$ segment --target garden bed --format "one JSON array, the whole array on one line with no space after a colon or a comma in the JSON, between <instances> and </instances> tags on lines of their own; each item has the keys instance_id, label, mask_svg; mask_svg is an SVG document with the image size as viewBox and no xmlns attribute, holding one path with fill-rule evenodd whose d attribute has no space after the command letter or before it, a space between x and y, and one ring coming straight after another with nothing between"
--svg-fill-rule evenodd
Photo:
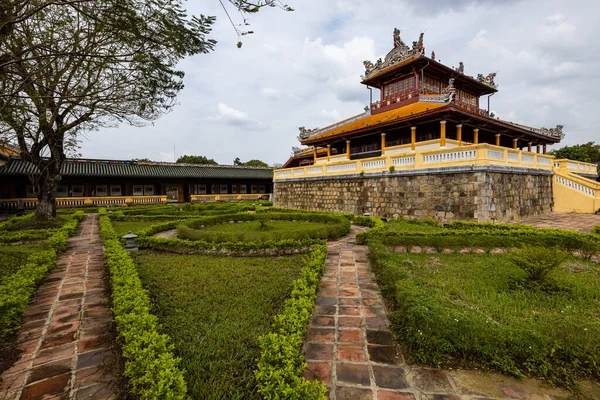
<instances>
[{"instance_id":1,"label":"garden bed","mask_svg":"<svg viewBox=\"0 0 600 400\"><path fill-rule=\"evenodd\" d=\"M260 352L257 337L268 332L274 316L282 310L283 300L290 294L292 282L299 276L303 264L301 256L237 258L229 258L209 256L194 256L142 251L135 258L137 269L144 285L150 292L154 313L158 316L163 329L173 340L177 356L181 357L189 394L192 398L233 399L259 399L254 372Z\"/></svg>"},{"instance_id":2,"label":"garden bed","mask_svg":"<svg viewBox=\"0 0 600 400\"><path fill-rule=\"evenodd\" d=\"M556 246L579 254L590 245L592 256L598 243L593 236L558 230L539 230L530 227L486 224L456 223L444 228L432 223L397 221L362 235L362 240L368 241L372 266L389 307L393 331L405 348L409 361L440 367L489 369L516 376L540 377L562 386L573 388L580 377L600 381L600 265L583 258L571 255L542 281L531 282L525 271L517 266L512 248L519 247L521 255ZM470 250L504 248L503 254L446 254L445 249L459 250L466 247ZM396 246L431 248L435 254L393 253Z\"/></svg>"}]
</instances>

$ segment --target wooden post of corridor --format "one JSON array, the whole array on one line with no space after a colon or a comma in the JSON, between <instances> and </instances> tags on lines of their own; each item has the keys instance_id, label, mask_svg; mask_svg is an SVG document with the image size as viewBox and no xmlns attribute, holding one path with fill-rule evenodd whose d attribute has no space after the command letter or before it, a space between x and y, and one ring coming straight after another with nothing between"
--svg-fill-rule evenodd
<instances>
[{"instance_id":1,"label":"wooden post of corridor","mask_svg":"<svg viewBox=\"0 0 600 400\"><path fill-rule=\"evenodd\" d=\"M500 140L501 134L497 133L496 135L495 133L495 139L496 137L495 144L496 146L500 146Z\"/></svg>"},{"instance_id":2,"label":"wooden post of corridor","mask_svg":"<svg viewBox=\"0 0 600 400\"><path fill-rule=\"evenodd\" d=\"M518 138L513 138L513 149L517 149L518 145Z\"/></svg>"},{"instance_id":3,"label":"wooden post of corridor","mask_svg":"<svg viewBox=\"0 0 600 400\"><path fill-rule=\"evenodd\" d=\"M540 145L538 144L536 144L536 153L539 154L540 154Z\"/></svg>"},{"instance_id":4,"label":"wooden post of corridor","mask_svg":"<svg viewBox=\"0 0 600 400\"><path fill-rule=\"evenodd\" d=\"M456 124L456 139L458 142L458 146L462 146L462 124L458 124L457 126Z\"/></svg>"},{"instance_id":5,"label":"wooden post of corridor","mask_svg":"<svg viewBox=\"0 0 600 400\"><path fill-rule=\"evenodd\" d=\"M446 122L447 121L444 120L440 121L440 147L442 147L442 148L446 146Z\"/></svg>"},{"instance_id":6,"label":"wooden post of corridor","mask_svg":"<svg viewBox=\"0 0 600 400\"><path fill-rule=\"evenodd\" d=\"M411 151L415 151L416 149L416 126L412 126L411 129Z\"/></svg>"},{"instance_id":7,"label":"wooden post of corridor","mask_svg":"<svg viewBox=\"0 0 600 400\"><path fill-rule=\"evenodd\" d=\"M386 138L386 133L381 133L381 154L383 155L385 154Z\"/></svg>"},{"instance_id":8,"label":"wooden post of corridor","mask_svg":"<svg viewBox=\"0 0 600 400\"><path fill-rule=\"evenodd\" d=\"M350 159L350 140L346 140L346 155L347 159Z\"/></svg>"},{"instance_id":9,"label":"wooden post of corridor","mask_svg":"<svg viewBox=\"0 0 600 400\"><path fill-rule=\"evenodd\" d=\"M478 128L474 128L473 131L473 142L474 144L478 144L478 134L479 130Z\"/></svg>"},{"instance_id":10,"label":"wooden post of corridor","mask_svg":"<svg viewBox=\"0 0 600 400\"><path fill-rule=\"evenodd\" d=\"M532 142L528 142L528 152L532 152Z\"/></svg>"},{"instance_id":11,"label":"wooden post of corridor","mask_svg":"<svg viewBox=\"0 0 600 400\"><path fill-rule=\"evenodd\" d=\"M545 143L543 146L543 153L544 155L547 154L547 146Z\"/></svg>"},{"instance_id":12,"label":"wooden post of corridor","mask_svg":"<svg viewBox=\"0 0 600 400\"><path fill-rule=\"evenodd\" d=\"M315 165L317 161L317 149L315 145L313 148L314 162Z\"/></svg>"},{"instance_id":13,"label":"wooden post of corridor","mask_svg":"<svg viewBox=\"0 0 600 400\"><path fill-rule=\"evenodd\" d=\"M330 162L331 152L331 145L329 144L327 144L327 158L328 162Z\"/></svg>"}]
</instances>

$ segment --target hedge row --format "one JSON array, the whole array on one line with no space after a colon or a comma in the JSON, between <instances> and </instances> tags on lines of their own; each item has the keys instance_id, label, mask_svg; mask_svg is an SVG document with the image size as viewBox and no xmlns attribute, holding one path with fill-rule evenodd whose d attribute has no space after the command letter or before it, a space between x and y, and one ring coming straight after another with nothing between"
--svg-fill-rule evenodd
<instances>
[{"instance_id":1,"label":"hedge row","mask_svg":"<svg viewBox=\"0 0 600 400\"><path fill-rule=\"evenodd\" d=\"M312 312L320 279L324 269L324 263L327 251L325 245L321 245L312 253L308 257L306 265L302 270L301 277L294 282L290 300L286 300L283 312L275 317L271 332L258 338L261 349L261 354L255 374L258 384L258 389L265 399L288 399L309 400L314 399L323 400L327 399L325 385L319 381L308 381L302 377L306 365L302 352L302 344Z\"/></svg>"},{"instance_id":2,"label":"hedge row","mask_svg":"<svg viewBox=\"0 0 600 400\"><path fill-rule=\"evenodd\" d=\"M149 399L186 399L186 385L182 372L179 368L179 359L173 356L173 347L168 336L159 332L159 325L156 317L150 313L151 305L148 293L144 290L133 261L123 248L112 225L105 209L100 209L100 227L105 249L105 258L111 275L112 301L119 341L125 361L125 375L129 381L131 395L138 398Z\"/></svg>"},{"instance_id":3,"label":"hedge row","mask_svg":"<svg viewBox=\"0 0 600 400\"><path fill-rule=\"evenodd\" d=\"M375 228L368 232L357 234L358 243L368 243L372 238L389 246L403 246L408 248L416 246L431 247L439 251L446 249L458 250L467 249L479 249L490 250L498 248L519 248L526 246L554 247L571 252L577 252L586 259L600 252L600 243L593 235L556 229L548 229L540 230L516 227L512 229L491 230L484 232L479 229L443 229L439 231L427 232L412 231L408 232L395 232Z\"/></svg>"},{"instance_id":4,"label":"hedge row","mask_svg":"<svg viewBox=\"0 0 600 400\"><path fill-rule=\"evenodd\" d=\"M29 257L26 263L15 273L5 278L0 286L0 340L13 334L19 329L21 316L27 305L31 296L35 293L37 285L56 264L57 254L66 250L68 237L73 234L79 222L83 217L83 212L73 213L73 219L64 224L60 229L54 231L48 238L49 250L42 251ZM17 222L22 217L16 217Z\"/></svg>"},{"instance_id":5,"label":"hedge row","mask_svg":"<svg viewBox=\"0 0 600 400\"><path fill-rule=\"evenodd\" d=\"M28 230L14 231L0 231L0 243L6 243L26 241L35 241L48 239L51 236L58 230L56 229L26 229Z\"/></svg>"},{"instance_id":6,"label":"hedge row","mask_svg":"<svg viewBox=\"0 0 600 400\"><path fill-rule=\"evenodd\" d=\"M175 238L173 239L160 238L145 236L140 236L137 240L137 244L142 248L152 248L153 250L171 252L186 254L212 254L233 255L237 256L246 255L277 255L297 253L309 251L315 246L323 244L326 241L319 239L306 239L300 240L288 239L258 242L226 242L216 243L199 240L195 241L185 240Z\"/></svg>"},{"instance_id":7,"label":"hedge row","mask_svg":"<svg viewBox=\"0 0 600 400\"><path fill-rule=\"evenodd\" d=\"M600 234L600 225L595 225L593 229L593 232L597 234Z\"/></svg>"}]
</instances>

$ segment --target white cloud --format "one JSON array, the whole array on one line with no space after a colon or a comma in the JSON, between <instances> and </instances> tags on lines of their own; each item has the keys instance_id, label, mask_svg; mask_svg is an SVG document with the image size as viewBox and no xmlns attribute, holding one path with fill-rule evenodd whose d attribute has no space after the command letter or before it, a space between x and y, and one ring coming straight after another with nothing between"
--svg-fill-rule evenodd
<instances>
[{"instance_id":1,"label":"white cloud","mask_svg":"<svg viewBox=\"0 0 600 400\"><path fill-rule=\"evenodd\" d=\"M160 161L165 162L173 162L175 161L174 156L175 153L173 152L159 152L160 156Z\"/></svg>"},{"instance_id":2,"label":"white cloud","mask_svg":"<svg viewBox=\"0 0 600 400\"><path fill-rule=\"evenodd\" d=\"M260 95L270 100L276 99L280 97L280 95L278 91L275 89L266 87L261 90Z\"/></svg>"},{"instance_id":3,"label":"white cloud","mask_svg":"<svg viewBox=\"0 0 600 400\"><path fill-rule=\"evenodd\" d=\"M206 119L213 121L223 121L227 123L236 125L243 124L249 122L248 114L244 112L228 106L223 103L219 103L217 108L218 112L218 115L209 117Z\"/></svg>"},{"instance_id":4,"label":"white cloud","mask_svg":"<svg viewBox=\"0 0 600 400\"><path fill-rule=\"evenodd\" d=\"M342 119L338 110L335 109L331 110L322 109L320 112L320 116L324 118L325 120L333 122L336 122Z\"/></svg>"}]
</instances>

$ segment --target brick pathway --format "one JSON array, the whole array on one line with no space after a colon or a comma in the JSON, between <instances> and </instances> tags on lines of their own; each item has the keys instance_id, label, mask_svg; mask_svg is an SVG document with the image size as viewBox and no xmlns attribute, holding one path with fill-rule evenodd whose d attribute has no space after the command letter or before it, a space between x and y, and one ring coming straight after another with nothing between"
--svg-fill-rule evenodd
<instances>
[{"instance_id":1,"label":"brick pathway","mask_svg":"<svg viewBox=\"0 0 600 400\"><path fill-rule=\"evenodd\" d=\"M524 218L513 223L528 224L540 228L556 228L581 231L582 232L590 232L593 228L594 225L600 225L600 215L596 214L564 213L551 213L542 215Z\"/></svg>"},{"instance_id":2,"label":"brick pathway","mask_svg":"<svg viewBox=\"0 0 600 400\"><path fill-rule=\"evenodd\" d=\"M87 214L84 218L73 237L69 238L67 251L58 259L57 266L44 281L32 299L24 314L24 322L18 336L19 347L22 352L20 359L8 370L3 373L0 389L0 399L117 399L120 370L118 364L118 354L112 346L112 314L109 308L109 298L106 292L105 271L102 243L99 235L98 216Z\"/></svg>"},{"instance_id":3,"label":"brick pathway","mask_svg":"<svg viewBox=\"0 0 600 400\"><path fill-rule=\"evenodd\" d=\"M562 389L549 387L545 382L532 379L518 380L506 376L474 371L451 371L407 365L400 354L391 334L384 304L367 259L367 247L355 244L355 233L364 229L353 226L352 233L335 242L329 242L326 267L304 345L305 359L308 365L304 373L307 379L319 379L325 382L329 390L329 398L333 400L431 400L517 399L521 400L554 399L566 399L570 394ZM587 382L581 382L589 388L589 393L600 394L600 385ZM592 394L589 398L600 398Z\"/></svg>"}]
</instances>

